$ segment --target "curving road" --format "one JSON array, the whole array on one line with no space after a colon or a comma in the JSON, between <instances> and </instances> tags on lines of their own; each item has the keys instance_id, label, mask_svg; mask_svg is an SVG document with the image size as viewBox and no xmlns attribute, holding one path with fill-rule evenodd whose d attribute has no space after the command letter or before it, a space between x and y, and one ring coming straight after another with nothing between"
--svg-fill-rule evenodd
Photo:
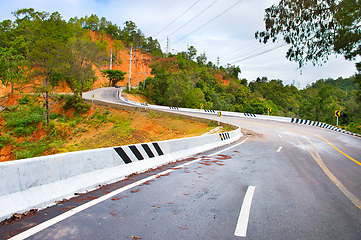
<instances>
[{"instance_id":1,"label":"curving road","mask_svg":"<svg viewBox=\"0 0 361 240\"><path fill-rule=\"evenodd\" d=\"M245 136L235 143L161 168L137 175L87 194L82 195L8 224L0 226L0 236L8 237L18 235L13 239L22 239L21 232L29 229L29 239L237 239L241 238L250 239L361 239L361 139L356 137L316 127L273 121L266 121L255 118L227 117L222 120L242 127ZM94 94L94 98L114 102L120 102L115 96L117 89L102 89L88 94ZM183 113L219 120L216 114L186 113L183 108ZM45 222L46 226L43 230L32 227Z\"/></svg>"}]
</instances>

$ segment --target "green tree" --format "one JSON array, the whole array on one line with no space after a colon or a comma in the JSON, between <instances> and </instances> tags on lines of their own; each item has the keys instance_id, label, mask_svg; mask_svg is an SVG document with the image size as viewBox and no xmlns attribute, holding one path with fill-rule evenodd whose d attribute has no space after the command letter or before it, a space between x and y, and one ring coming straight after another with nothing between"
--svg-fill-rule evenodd
<instances>
[{"instance_id":1,"label":"green tree","mask_svg":"<svg viewBox=\"0 0 361 240\"><path fill-rule=\"evenodd\" d=\"M230 79L228 78L237 79L238 81L238 77L241 72L241 70L238 65L237 67L233 65L227 64L227 66L224 70L224 72L225 78Z\"/></svg>"},{"instance_id":2,"label":"green tree","mask_svg":"<svg viewBox=\"0 0 361 240\"><path fill-rule=\"evenodd\" d=\"M79 93L80 97L82 97L82 93L86 90L90 88L96 79L95 72L93 69L93 64L99 68L102 62L103 62L107 59L106 52L107 49L104 49L104 46L100 45L96 42L91 40L88 36L84 36L76 36L69 39L68 45L70 49L70 55L68 58L69 62L69 67L67 73L67 81L71 89L73 90L75 94Z\"/></svg>"},{"instance_id":3,"label":"green tree","mask_svg":"<svg viewBox=\"0 0 361 240\"><path fill-rule=\"evenodd\" d=\"M206 64L207 58L206 54L204 53L203 53L195 59L197 59L197 62L200 67L201 66Z\"/></svg>"},{"instance_id":4,"label":"green tree","mask_svg":"<svg viewBox=\"0 0 361 240\"><path fill-rule=\"evenodd\" d=\"M103 76L108 78L109 80L109 86L113 86L114 87L118 82L123 81L125 77L124 76L126 73L119 70L103 70L101 71Z\"/></svg>"},{"instance_id":5,"label":"green tree","mask_svg":"<svg viewBox=\"0 0 361 240\"><path fill-rule=\"evenodd\" d=\"M46 12L35 12L33 8L19 10L14 14L17 18L16 23L18 24L18 28L23 30L27 44L26 58L27 58L29 64L28 66L33 76L40 79L42 84L36 88L43 94L45 100L46 118L48 123L50 122L49 113L49 95L52 91L53 87L57 82L59 74L62 74L67 71L68 65L66 60L69 52L66 44L72 33L66 22L62 20L60 15L57 11L51 14ZM23 19L19 17L23 15Z\"/></svg>"},{"instance_id":6,"label":"green tree","mask_svg":"<svg viewBox=\"0 0 361 240\"><path fill-rule=\"evenodd\" d=\"M83 18L80 19L81 23L82 21L83 27L84 29L88 29L94 31L99 31L100 26L100 22L99 17L95 14L91 14L91 15L89 18L87 15Z\"/></svg>"},{"instance_id":7,"label":"green tree","mask_svg":"<svg viewBox=\"0 0 361 240\"><path fill-rule=\"evenodd\" d=\"M123 24L125 25L121 33L121 38L127 45L131 45L131 43L135 43L137 38L137 27L135 23L131 21L127 21ZM137 47L136 45L135 47Z\"/></svg>"},{"instance_id":8,"label":"green tree","mask_svg":"<svg viewBox=\"0 0 361 240\"><path fill-rule=\"evenodd\" d=\"M14 25L12 21L10 20L5 20L0 23L0 47L10 47L10 42L13 40L14 36Z\"/></svg>"},{"instance_id":9,"label":"green tree","mask_svg":"<svg viewBox=\"0 0 361 240\"><path fill-rule=\"evenodd\" d=\"M162 56L162 52L161 47L157 39L153 39L152 37L147 37L143 43L143 45L139 48L143 51L147 52L156 57L158 57Z\"/></svg>"},{"instance_id":10,"label":"green tree","mask_svg":"<svg viewBox=\"0 0 361 240\"><path fill-rule=\"evenodd\" d=\"M321 0L317 1L301 0L281 0L278 5L273 5L265 10L265 31L255 33L255 37L261 42L266 43L271 40L275 43L281 34L285 42L291 45L286 54L286 56L289 60L298 62L300 67L309 61L315 64L321 64L327 61L330 54L337 53L343 54L346 59L351 60L355 60L357 56L361 56L361 27L360 23L361 9L361 1L357 0ZM359 75L361 72L361 63L358 63L357 68Z\"/></svg>"},{"instance_id":11,"label":"green tree","mask_svg":"<svg viewBox=\"0 0 361 240\"><path fill-rule=\"evenodd\" d=\"M15 92L14 91L14 85L15 83L20 84L25 83L28 79L26 75L27 74L25 70L26 63L25 59L23 55L19 54L12 48L13 47L7 49L5 48L0 48L0 79L3 84L7 87L9 83L11 86L11 93Z\"/></svg>"},{"instance_id":12,"label":"green tree","mask_svg":"<svg viewBox=\"0 0 361 240\"><path fill-rule=\"evenodd\" d=\"M266 114L268 107L267 103L263 100L256 98L251 101L249 106L245 109L245 113L246 112L257 114Z\"/></svg>"},{"instance_id":13,"label":"green tree","mask_svg":"<svg viewBox=\"0 0 361 240\"><path fill-rule=\"evenodd\" d=\"M197 51L195 47L194 46L190 46L188 49L187 55L189 60L193 60L196 55L197 55Z\"/></svg>"}]
</instances>

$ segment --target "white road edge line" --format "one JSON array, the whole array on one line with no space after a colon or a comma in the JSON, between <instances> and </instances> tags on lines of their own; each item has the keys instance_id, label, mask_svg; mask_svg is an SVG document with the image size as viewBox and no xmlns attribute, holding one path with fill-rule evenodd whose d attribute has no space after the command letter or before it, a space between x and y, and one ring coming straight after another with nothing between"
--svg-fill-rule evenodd
<instances>
[{"instance_id":1,"label":"white road edge line","mask_svg":"<svg viewBox=\"0 0 361 240\"><path fill-rule=\"evenodd\" d=\"M282 147L279 147L276 152L280 152L282 149Z\"/></svg>"},{"instance_id":2,"label":"white road edge line","mask_svg":"<svg viewBox=\"0 0 361 240\"><path fill-rule=\"evenodd\" d=\"M249 186L246 193L241 209L234 235L240 237L246 237L247 230L249 218L250 211L252 200L254 194L255 188L255 186Z\"/></svg>"},{"instance_id":3,"label":"white road edge line","mask_svg":"<svg viewBox=\"0 0 361 240\"><path fill-rule=\"evenodd\" d=\"M79 206L64 213L46 221L19 234L8 239L11 240L22 240L34 235L43 230L82 211L93 206L110 198L134 187L140 185L157 177L174 171L178 169L196 162L203 160L201 157L192 161L173 168L169 169L157 174L138 181L123 187L91 201ZM247 138L240 142L230 147L217 152L208 156L212 156L228 150L241 144L248 140L248 136Z\"/></svg>"}]
</instances>

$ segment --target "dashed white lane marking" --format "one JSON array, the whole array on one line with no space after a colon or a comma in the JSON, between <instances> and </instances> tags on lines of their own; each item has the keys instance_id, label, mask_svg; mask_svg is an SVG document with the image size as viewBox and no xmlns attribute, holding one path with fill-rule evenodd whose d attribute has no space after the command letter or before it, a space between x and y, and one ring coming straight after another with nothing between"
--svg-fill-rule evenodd
<instances>
[{"instance_id":1,"label":"dashed white lane marking","mask_svg":"<svg viewBox=\"0 0 361 240\"><path fill-rule=\"evenodd\" d=\"M280 152L282 149L282 147L279 147L276 152Z\"/></svg>"},{"instance_id":2,"label":"dashed white lane marking","mask_svg":"<svg viewBox=\"0 0 361 240\"><path fill-rule=\"evenodd\" d=\"M164 171L155 175L151 176L128 185L118 189L103 196L86 203L55 217L46 221L23 232L10 238L9 240L22 240L34 235L43 230L80 212L91 207L112 197L125 191L149 181L156 178L157 176L161 176L169 173L175 171L175 170L202 160L202 157L175 167ZM248 137L242 141L234 145L227 148L214 153L208 156L213 156L242 144L248 140Z\"/></svg>"},{"instance_id":3,"label":"dashed white lane marking","mask_svg":"<svg viewBox=\"0 0 361 240\"><path fill-rule=\"evenodd\" d=\"M279 133L278 136L282 138L282 137Z\"/></svg>"},{"instance_id":4,"label":"dashed white lane marking","mask_svg":"<svg viewBox=\"0 0 361 240\"><path fill-rule=\"evenodd\" d=\"M253 195L255 190L255 186L249 186L246 193L242 206L240 214L238 220L234 235L240 237L246 237L247 230L249 218L250 211Z\"/></svg>"}]
</instances>

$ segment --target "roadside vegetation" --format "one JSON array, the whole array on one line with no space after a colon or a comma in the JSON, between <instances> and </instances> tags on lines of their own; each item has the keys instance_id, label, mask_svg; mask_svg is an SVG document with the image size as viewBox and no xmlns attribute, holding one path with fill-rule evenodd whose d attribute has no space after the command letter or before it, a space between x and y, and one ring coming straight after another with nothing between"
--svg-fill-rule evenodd
<instances>
[{"instance_id":1,"label":"roadside vegetation","mask_svg":"<svg viewBox=\"0 0 361 240\"><path fill-rule=\"evenodd\" d=\"M336 126L335 110L341 111L339 122L340 126L350 131L361 133L361 110L360 103L357 99L359 86L356 80L356 75L348 78L328 79L320 79L300 90L295 85L284 85L281 79L269 79L265 77L260 77L249 82L245 79L239 79L240 68L230 65L218 68L210 62L201 61L200 58L193 60L195 49L191 47L188 52L183 52L176 55L157 59L151 64L153 77L147 77L144 86L140 83L139 89L132 89L131 93L146 97L150 103L177 107L200 108L229 111L244 112L268 115L268 109L271 109L270 115L279 116L294 117L327 123Z\"/></svg>"},{"instance_id":2,"label":"roadside vegetation","mask_svg":"<svg viewBox=\"0 0 361 240\"><path fill-rule=\"evenodd\" d=\"M14 160L58 153L124 145L202 135L215 127L215 125L180 119L164 115L160 115L153 112L149 113L131 112L93 105L78 101L71 95L61 95L50 98L50 124L46 126L46 120L43 110L44 99L36 95L11 94L8 98L2 98L0 102L7 106L0 114L0 161Z\"/></svg>"}]
</instances>

